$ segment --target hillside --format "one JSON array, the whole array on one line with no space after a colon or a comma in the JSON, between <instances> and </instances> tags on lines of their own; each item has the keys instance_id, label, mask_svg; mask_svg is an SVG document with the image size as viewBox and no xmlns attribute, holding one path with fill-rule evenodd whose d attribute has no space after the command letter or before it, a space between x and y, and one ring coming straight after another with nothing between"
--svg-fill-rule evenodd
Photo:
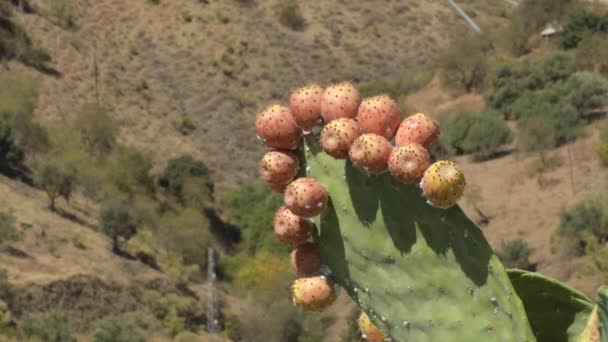
<instances>
[{"instance_id":1,"label":"hillside","mask_svg":"<svg viewBox=\"0 0 608 342\"><path fill-rule=\"evenodd\" d=\"M110 107L123 124L121 141L151 152L159 163L181 153L189 153L204 159L216 172L217 182L229 187L242 180L255 176L257 158L263 150L251 128L255 113L272 102L286 101L290 90L310 81L326 84L333 81L348 79L357 83L394 78L410 66L433 63L434 57L463 23L442 1L392 1L340 2L338 7L331 1L302 2L302 13L307 22L304 31L294 31L280 24L277 15L279 1L215 1L203 2L192 0L163 1L157 6L145 1L75 0L75 29L65 30L38 14L26 15L21 18L34 40L50 51L54 60L53 67L60 73L59 77L39 75L45 82L35 117L51 125L85 102L95 102L98 88L100 101ZM480 5L478 16L493 18L487 9L503 4L498 0ZM184 120L191 120L197 128L182 135ZM31 1L43 13L46 1ZM95 83L95 61L97 65L99 85Z\"/></svg>"},{"instance_id":2,"label":"hillside","mask_svg":"<svg viewBox=\"0 0 608 342\"><path fill-rule=\"evenodd\" d=\"M98 102L109 109L120 124L119 143L142 150L153 159L153 174L155 182L169 159L188 153L210 166L215 184L215 225L222 225L224 196L238 185L257 177L257 162L265 149L255 136L253 125L255 114L272 102L286 103L291 90L312 81L324 84L347 79L361 87L380 81L393 81L409 77L408 70L419 68L435 69L439 54L468 27L442 0L303 1L299 1L305 25L294 30L279 22L283 1L227 0L223 1L163 0L158 4L148 0L73 0L72 27L61 26L48 11L48 0L30 0L32 13L15 12L14 19L25 28L32 40L51 54L50 72L39 71L13 60L0 66L0 73L8 70L32 76L42 83L33 119L50 128L61 128L76 116L81 105ZM13 213L23 240L0 246L0 268L6 269L16 294L10 305L16 315L60 307L68 313L77 331L84 335L91 322L105 316L145 312L150 307L142 293L178 294L202 307L207 291L202 278L184 285L152 266L113 254L111 239L102 234L98 223L99 205L77 193L68 205L62 200L56 213L48 209L46 194L25 184L2 176L0 180L0 208ZM467 155L454 158L463 168L474 196L465 196L461 206L473 220L480 221L479 210L490 219L481 229L495 249L504 241L520 238L529 243L537 270L567 282L591 295L602 281L601 276L581 277L576 271L581 268L581 261L552 252L550 241L563 208L572 206L591 193L608 189L608 180L593 151L598 140L595 123L587 128L588 136L554 150L562 163L540 177L528 170L535 157L508 150L497 158L475 163ZM405 108L427 112L434 116L458 109L480 110L486 103L478 93L465 94L443 86L437 73L427 85L399 99ZM511 7L503 0L458 2L483 27L499 27L505 24ZM340 341L353 305L344 295L331 311L325 341ZM232 293L232 284L221 284L219 292L229 312L248 312L249 318L258 314L255 300ZM159 321L142 319L156 341L171 340ZM172 206L162 198L158 207ZM196 316L194 324L199 326L204 318ZM222 258L231 248L220 248Z\"/></svg>"}]
</instances>

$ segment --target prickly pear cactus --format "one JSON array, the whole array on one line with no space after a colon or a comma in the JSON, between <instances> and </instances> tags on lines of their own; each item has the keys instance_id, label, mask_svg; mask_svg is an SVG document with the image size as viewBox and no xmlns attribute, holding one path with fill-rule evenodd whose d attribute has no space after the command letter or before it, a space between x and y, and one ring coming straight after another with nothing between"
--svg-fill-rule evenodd
<instances>
[{"instance_id":1,"label":"prickly pear cactus","mask_svg":"<svg viewBox=\"0 0 608 342\"><path fill-rule=\"evenodd\" d=\"M337 160L322 152L314 136L305 138L304 157L307 176L315 178L325 185L329 193L330 201L325 211L315 220L316 228L314 239L320 250L323 262L330 267L332 276L387 335L397 341L535 341L523 307L504 269L476 226L456 207L446 210L435 208L427 204L416 186L399 183L387 173L376 176L369 176L356 170L349 161Z\"/></svg>"}]
</instances>

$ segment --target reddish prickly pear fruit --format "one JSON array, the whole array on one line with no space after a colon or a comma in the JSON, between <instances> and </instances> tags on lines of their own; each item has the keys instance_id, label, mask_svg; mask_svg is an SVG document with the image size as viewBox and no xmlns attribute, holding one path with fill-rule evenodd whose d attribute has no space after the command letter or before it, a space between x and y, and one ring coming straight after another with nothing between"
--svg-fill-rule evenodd
<instances>
[{"instance_id":1,"label":"reddish prickly pear fruit","mask_svg":"<svg viewBox=\"0 0 608 342\"><path fill-rule=\"evenodd\" d=\"M396 103L388 96L382 95L364 99L359 107L357 119L364 133L374 133L382 136L389 140L395 135L399 126L401 119L401 114Z\"/></svg>"},{"instance_id":2,"label":"reddish prickly pear fruit","mask_svg":"<svg viewBox=\"0 0 608 342\"><path fill-rule=\"evenodd\" d=\"M318 271L321 265L321 257L319 251L315 245L309 242L305 242L292 251L291 256L291 263L292 267L296 273L300 276L312 273Z\"/></svg>"},{"instance_id":3,"label":"reddish prickly pear fruit","mask_svg":"<svg viewBox=\"0 0 608 342\"><path fill-rule=\"evenodd\" d=\"M284 243L290 246L297 246L305 242L310 236L312 232L312 224L306 219L296 215L290 211L287 207L283 206L277 210L274 220L274 227L275 235Z\"/></svg>"},{"instance_id":4,"label":"reddish prickly pear fruit","mask_svg":"<svg viewBox=\"0 0 608 342\"><path fill-rule=\"evenodd\" d=\"M320 143L324 151L331 156L337 159L347 159L350 148L353 143L361 134L361 130L359 124L354 119L346 118L339 118L325 125L321 133L320 139Z\"/></svg>"},{"instance_id":5,"label":"reddish prickly pear fruit","mask_svg":"<svg viewBox=\"0 0 608 342\"><path fill-rule=\"evenodd\" d=\"M316 126L322 123L321 110L321 102L324 90L319 86L315 84L312 84L297 90L291 95L290 102L290 109L297 125L302 129L306 131L309 131Z\"/></svg>"},{"instance_id":6,"label":"reddish prickly pear fruit","mask_svg":"<svg viewBox=\"0 0 608 342\"><path fill-rule=\"evenodd\" d=\"M396 135L395 141L396 147L407 143L418 143L430 151L438 142L440 131L439 123L422 113L420 113L407 117L400 125Z\"/></svg>"},{"instance_id":7,"label":"reddish prickly pear fruit","mask_svg":"<svg viewBox=\"0 0 608 342\"><path fill-rule=\"evenodd\" d=\"M292 295L294 304L302 310L311 311L321 311L327 308L336 300L337 296L332 282L323 276L311 276L296 279L291 288Z\"/></svg>"},{"instance_id":8,"label":"reddish prickly pear fruit","mask_svg":"<svg viewBox=\"0 0 608 342\"><path fill-rule=\"evenodd\" d=\"M284 200L287 207L295 214L306 218L317 216L323 211L327 204L328 198L328 194L324 186L316 180L312 178L299 178L289 184L285 191Z\"/></svg>"},{"instance_id":9,"label":"reddish prickly pear fruit","mask_svg":"<svg viewBox=\"0 0 608 342\"><path fill-rule=\"evenodd\" d=\"M383 332L375 325L371 321L366 313L362 312L358 319L358 325L364 339L369 342L381 342L385 341L385 336Z\"/></svg>"},{"instance_id":10,"label":"reddish prickly pear fruit","mask_svg":"<svg viewBox=\"0 0 608 342\"><path fill-rule=\"evenodd\" d=\"M388 166L388 161L393 148L389 141L382 136L371 133L369 134L364 134L355 140L349 152L350 159L356 168L368 174L379 174L386 171Z\"/></svg>"},{"instance_id":11,"label":"reddish prickly pear fruit","mask_svg":"<svg viewBox=\"0 0 608 342\"><path fill-rule=\"evenodd\" d=\"M388 165L391 175L401 182L408 184L413 184L421 179L425 171L430 165L430 157L428 152L422 145L414 143L409 143L396 147L393 151L389 159Z\"/></svg>"},{"instance_id":12,"label":"reddish prickly pear fruit","mask_svg":"<svg viewBox=\"0 0 608 342\"><path fill-rule=\"evenodd\" d=\"M361 99L359 92L352 84L344 82L327 87L323 95L321 105L321 114L326 123L327 123L338 118L356 118Z\"/></svg>"},{"instance_id":13,"label":"reddish prickly pear fruit","mask_svg":"<svg viewBox=\"0 0 608 342\"><path fill-rule=\"evenodd\" d=\"M294 153L287 151L274 150L266 153L261 160L259 164L259 173L269 184L285 184L290 182L297 174L299 166L297 157Z\"/></svg>"},{"instance_id":14,"label":"reddish prickly pear fruit","mask_svg":"<svg viewBox=\"0 0 608 342\"><path fill-rule=\"evenodd\" d=\"M463 194L466 183L463 171L454 162L442 160L433 164L426 170L420 183L423 193L430 205L441 208L446 209L454 205Z\"/></svg>"},{"instance_id":15,"label":"reddish prickly pear fruit","mask_svg":"<svg viewBox=\"0 0 608 342\"><path fill-rule=\"evenodd\" d=\"M283 149L295 149L301 141L301 131L296 125L295 120L287 107L276 105L272 105L257 116L256 121L256 130L258 135L268 147Z\"/></svg>"}]
</instances>

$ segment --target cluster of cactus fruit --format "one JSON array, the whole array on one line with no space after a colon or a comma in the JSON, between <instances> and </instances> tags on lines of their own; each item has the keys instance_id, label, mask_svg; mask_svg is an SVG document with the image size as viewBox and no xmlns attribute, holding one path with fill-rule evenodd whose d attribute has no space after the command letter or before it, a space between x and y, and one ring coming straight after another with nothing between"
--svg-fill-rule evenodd
<instances>
[{"instance_id":1,"label":"cluster of cactus fruit","mask_svg":"<svg viewBox=\"0 0 608 342\"><path fill-rule=\"evenodd\" d=\"M300 163L296 154L292 151L300 146L303 135L314 134L320 128L320 144L324 152L336 159L350 159L354 167L368 175L376 175L389 171L394 178L405 184L419 184L429 204L442 208L447 208L455 204L464 191L465 181L463 173L455 163L448 161L439 161L431 165L429 150L436 145L440 134L438 123L424 114L414 114L401 122L401 113L395 101L387 96L377 96L361 100L358 90L350 83L340 83L324 89L317 85L311 85L297 90L291 95L289 108L273 104L256 117L256 128L258 136L271 150L264 155L259 164L259 173L275 191L284 194L285 206L279 208L275 216L274 229L277 236L282 242L295 248L291 254L292 267L299 277L292 286L293 301L299 307L306 310L323 310L335 300L336 292L330 278L320 272L322 263L320 253L314 244L308 241L313 230L310 218L317 216L327 207L328 193L324 185L310 177L297 178ZM365 333L369 341L384 340L380 331ZM373 325L364 313L360 321L363 330L369 331ZM395 146L390 142L394 138Z\"/></svg>"},{"instance_id":2,"label":"cluster of cactus fruit","mask_svg":"<svg viewBox=\"0 0 608 342\"><path fill-rule=\"evenodd\" d=\"M291 95L289 106L272 105L256 116L256 133L269 149L259 164L259 172L273 190L284 195L284 205L276 211L273 231L283 243L294 248L291 254L291 264L298 277L291 287L293 303L303 310L318 311L325 309L335 301L338 287L343 287L363 311L357 322L363 336L368 341L541 341L596 341L583 336L595 336L603 320L591 315L592 302L583 295L554 281L534 273L506 271L479 230L455 204L463 194L466 182L462 171L455 163L445 160L432 162L429 151L437 144L440 133L439 124L424 114L410 115L403 120L396 102L387 96L376 96L362 100L357 89L347 82L323 87L310 85L297 90ZM557 311L538 313L547 308Z\"/></svg>"}]
</instances>

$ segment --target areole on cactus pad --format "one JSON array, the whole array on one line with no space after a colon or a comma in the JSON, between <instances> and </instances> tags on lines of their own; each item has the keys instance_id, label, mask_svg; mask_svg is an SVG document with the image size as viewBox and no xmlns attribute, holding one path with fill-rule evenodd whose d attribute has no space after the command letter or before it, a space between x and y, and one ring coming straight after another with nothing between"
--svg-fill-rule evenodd
<instances>
[{"instance_id":1,"label":"areole on cactus pad","mask_svg":"<svg viewBox=\"0 0 608 342\"><path fill-rule=\"evenodd\" d=\"M362 330L380 329L381 333L370 334L370 340L413 341L592 341L597 337L607 342L608 301L601 291L597 311L592 315L593 304L589 299L562 284L534 273L516 271L507 273L480 231L455 203L462 194L466 183L462 170L452 161L439 161L430 165L428 149L436 145L439 135L439 125L424 114L414 114L402 122L395 138L397 148L385 137L372 133L355 137L357 128L346 129L337 119L346 117L349 125L361 124L352 116L354 104L359 105L358 92L350 85L341 84L325 90L326 112L321 113L330 125L322 142L323 134L307 134L295 151L300 164L298 177L286 186L284 207L280 208L275 219L275 232L283 242L295 248L291 255L292 266L299 277L291 287L293 302L302 309L316 311L326 309L336 298L335 286L340 285L364 312ZM265 126L266 122L274 123L276 108L262 112L257 126L258 134L267 140L266 144L271 147L286 135ZM368 107L364 113L366 119L387 120L382 111L371 115ZM372 122L365 122L368 127L381 127ZM298 140L289 132L289 141ZM348 148L350 159L343 159ZM284 119L285 113L282 108L279 118ZM307 235L312 229L312 242ZM283 189L269 183L277 191Z\"/></svg>"}]
</instances>

